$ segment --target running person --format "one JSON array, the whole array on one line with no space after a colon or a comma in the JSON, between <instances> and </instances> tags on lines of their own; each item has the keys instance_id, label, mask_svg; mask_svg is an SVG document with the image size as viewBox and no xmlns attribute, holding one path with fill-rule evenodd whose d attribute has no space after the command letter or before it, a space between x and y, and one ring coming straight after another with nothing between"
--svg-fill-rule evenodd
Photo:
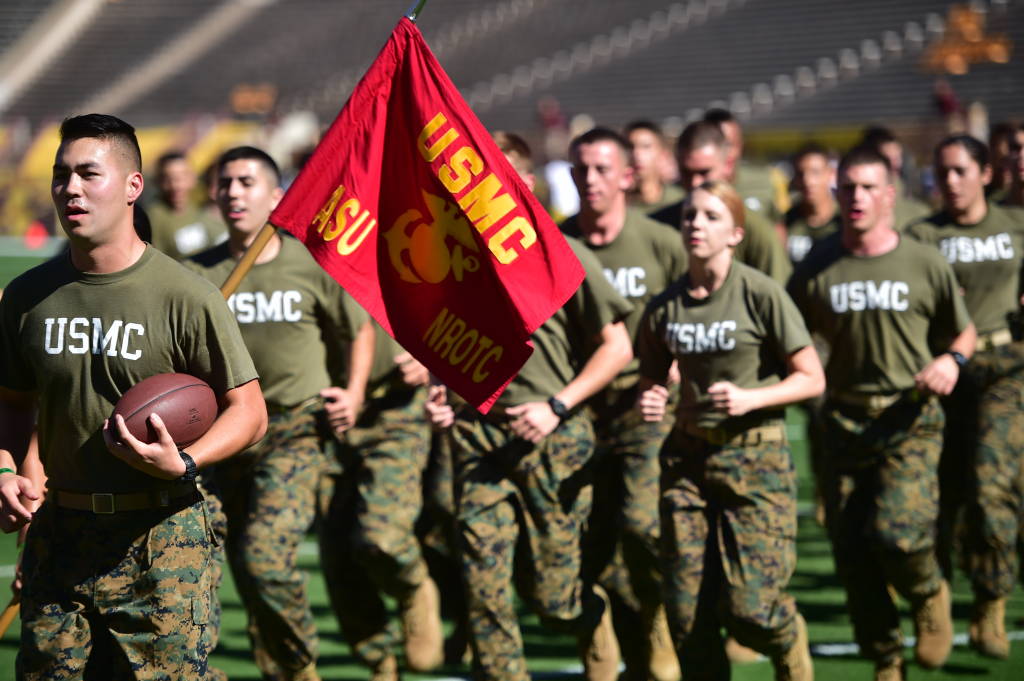
<instances>
[{"instance_id":1,"label":"running person","mask_svg":"<svg viewBox=\"0 0 1024 681\"><path fill-rule=\"evenodd\" d=\"M796 564L796 477L785 435L784 406L820 394L824 388L822 369L800 314L782 287L763 274L733 260L733 250L743 237L743 207L739 195L725 182L708 182L694 189L684 205L682 231L691 264L684 276L651 302L642 322L639 347L642 396L638 404L645 420L663 419L667 395L666 382L672 360L678 361L682 380L675 424L661 451L661 550L665 597L671 631L686 678L728 679L718 611L721 606L727 629L740 643L772 658L776 679L813 679L806 627L793 598L784 591Z\"/></svg>"},{"instance_id":2,"label":"running person","mask_svg":"<svg viewBox=\"0 0 1024 681\"><path fill-rule=\"evenodd\" d=\"M615 681L621 660L604 591L583 581L581 543L593 500L591 461L594 445L593 426L583 407L585 400L607 385L632 358L631 340L621 319L632 309L609 285L593 255L579 241L568 240L586 270L586 277L577 292L531 336L536 350L485 417L467 405L454 416L443 398L444 386L435 386L428 405L434 424L449 425L454 464L457 532L468 603L475 678L484 681L527 681L529 677L512 589L513 583L545 624L576 635L587 681Z\"/></svg>"},{"instance_id":3,"label":"running person","mask_svg":"<svg viewBox=\"0 0 1024 681\"><path fill-rule=\"evenodd\" d=\"M666 163L673 163L661 129L651 121L642 120L632 122L625 127L624 134L632 149L632 162L634 182L628 196L630 204L648 213L657 211L683 199L683 192L677 185L668 183L664 180L664 167Z\"/></svg>"},{"instance_id":4,"label":"running person","mask_svg":"<svg viewBox=\"0 0 1024 681\"><path fill-rule=\"evenodd\" d=\"M1021 471L1024 464L1024 428L1017 396L1024 393L1024 344L1014 343L1010 327L1019 310L1020 271L1024 260L1024 211L999 206L986 199L985 187L993 173L985 145L971 136L958 135L945 138L935 149L935 174L943 197L942 211L907 228L908 235L939 248L951 265L964 294L964 301L979 333L973 358L961 373L955 391L945 400L947 423L940 472L940 559L947 574L951 571L953 526L959 507L966 506L966 524L960 538L964 562L975 597L969 633L971 646L988 656L1007 658L1010 646L1004 626L1005 601L1017 580L1019 567L1016 544L1024 511Z\"/></svg>"},{"instance_id":5,"label":"running person","mask_svg":"<svg viewBox=\"0 0 1024 681\"><path fill-rule=\"evenodd\" d=\"M699 121L690 124L685 128L677 141L676 153L683 190L687 191L710 180L727 181L730 172L729 157L729 144L717 123ZM772 222L762 213L752 210L744 205L744 238L735 250L735 259L765 273L780 284L784 284L790 275L792 268L781 241ZM652 218L678 230L681 223L682 205L681 201L650 214Z\"/></svg>"},{"instance_id":6,"label":"running person","mask_svg":"<svg viewBox=\"0 0 1024 681\"><path fill-rule=\"evenodd\" d=\"M233 577L249 616L248 631L255 659L265 678L304 681L316 680L317 634L305 588L306 576L297 566L299 546L315 517L317 488L326 468L325 440L332 437L327 425L337 432L351 427L361 406L372 357L373 333L365 312L317 265L300 241L275 233L228 302L262 379L270 421L266 437L245 453L216 468L214 483L222 500L228 523L226 551ZM216 200L229 230L228 241L194 257L188 265L212 282L224 282L283 196L277 164L264 152L252 147L237 147L224 153L217 162ZM334 386L332 368L340 372L345 363L349 381L345 389ZM343 354L346 343L351 344L351 360Z\"/></svg>"},{"instance_id":7,"label":"running person","mask_svg":"<svg viewBox=\"0 0 1024 681\"><path fill-rule=\"evenodd\" d=\"M898 612L887 587L891 584L911 605L917 637L915 652L919 664L932 669L943 664L952 648L951 596L936 559L934 538L938 512L938 466L944 420L942 409L935 395L946 395L954 388L962 362L974 352L975 334L952 270L936 250L900 236L893 226L894 187L888 160L872 148L858 148L845 155L838 170L838 197L843 225L841 232L825 240L799 268L790 287L811 331L820 334L832 349L826 371L829 386L823 415L830 451L824 462L822 479L826 506L826 519L838 573L847 591L847 602L861 654L875 662L877 680L892 681L905 676Z\"/></svg>"},{"instance_id":8,"label":"running person","mask_svg":"<svg viewBox=\"0 0 1024 681\"><path fill-rule=\"evenodd\" d=\"M22 634L14 676L25 681L88 678L209 678L211 587L209 565L214 541L204 502L195 485L196 471L231 456L260 438L267 422L256 372L223 299L214 287L139 239L132 224L133 207L143 189L140 152L132 126L112 116L91 114L64 120L53 170L51 196L70 245L68 253L34 268L12 282L0 302L0 525L7 532L31 522L22 561ZM186 372L206 380L218 396L220 412L207 434L180 452L157 415L148 419L159 440L146 445L129 434L122 420L106 421L119 397L140 379L166 372ZM47 499L34 515L23 506L39 499L39 489L19 474L32 466L22 460L34 421L31 408L39 408L39 455L47 480Z\"/></svg>"},{"instance_id":9,"label":"running person","mask_svg":"<svg viewBox=\"0 0 1024 681\"><path fill-rule=\"evenodd\" d=\"M585 570L589 579L597 579L613 598L616 627L630 678L646 679L652 675L659 681L678 678L679 670L665 624L658 567L658 449L671 424L660 426L645 423L633 408L637 398L638 361L631 361L610 385L591 399L597 442L593 464L596 470L595 495L605 502L595 507L588 534ZM632 178L629 142L611 129L595 128L572 140L569 153L573 178L580 196L581 212L561 224L563 232L580 240L595 254L607 278L620 295L635 306L624 322L634 342L645 303L684 273L686 256L676 231L627 206L627 191ZM640 622L624 622L625 616Z\"/></svg>"},{"instance_id":10,"label":"running person","mask_svg":"<svg viewBox=\"0 0 1024 681\"><path fill-rule=\"evenodd\" d=\"M832 188L836 176L826 149L816 144L805 145L795 154L792 161L794 170L793 187L800 195L800 199L784 214L783 221L786 232L786 248L792 262L796 265L804 259L816 243L839 230L841 224Z\"/></svg>"}]
</instances>

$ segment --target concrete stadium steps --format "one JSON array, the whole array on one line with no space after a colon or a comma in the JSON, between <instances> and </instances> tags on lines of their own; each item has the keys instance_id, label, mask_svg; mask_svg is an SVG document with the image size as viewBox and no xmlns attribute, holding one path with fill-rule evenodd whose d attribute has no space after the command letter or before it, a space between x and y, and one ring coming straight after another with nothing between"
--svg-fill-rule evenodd
<instances>
[{"instance_id":1,"label":"concrete stadium steps","mask_svg":"<svg viewBox=\"0 0 1024 681\"><path fill-rule=\"evenodd\" d=\"M34 121L59 119L73 112L79 106L187 27L202 19L206 12L221 4L224 0L132 0L132 2L112 2L95 20L50 66L43 74L12 103L5 115L9 117L25 116Z\"/></svg>"},{"instance_id":2,"label":"concrete stadium steps","mask_svg":"<svg viewBox=\"0 0 1024 681\"><path fill-rule=\"evenodd\" d=\"M568 112L587 112L603 123L620 124L634 117L664 118L670 116L683 116L688 109L704 107L714 100L727 100L733 91L747 91L758 82L770 83L778 74L792 74L799 66L814 66L820 57L835 57L842 48L858 48L865 38L879 40L886 30L901 32L908 21L920 22L930 11L944 16L951 2L916 0L873 5L868 12L862 3L850 3L843 0L748 0L737 7L733 2L725 12L711 16L699 27L690 27L673 37L545 89L516 97L481 114L487 124L503 127L520 125L529 119L534 100L543 93L556 96Z\"/></svg>"},{"instance_id":3,"label":"concrete stadium steps","mask_svg":"<svg viewBox=\"0 0 1024 681\"><path fill-rule=\"evenodd\" d=\"M4 0L0 5L0 56L23 35L27 32L32 23L58 0Z\"/></svg>"},{"instance_id":4,"label":"concrete stadium steps","mask_svg":"<svg viewBox=\"0 0 1024 681\"><path fill-rule=\"evenodd\" d=\"M788 127L797 128L847 120L851 111L862 112L862 120L940 120L931 96L936 75L925 72L920 65L921 53L899 61L885 65L858 78L842 82L820 95L797 101L762 120L753 122L751 127ZM988 104L990 121L1019 118L1024 110L1024 56L1024 3L1018 3L1007 8L1006 14L991 16L986 32L993 34L1005 33L1013 43L1014 49L1010 65L990 64L972 64L967 74L962 76L946 75L962 105L966 106L975 100Z\"/></svg>"}]
</instances>

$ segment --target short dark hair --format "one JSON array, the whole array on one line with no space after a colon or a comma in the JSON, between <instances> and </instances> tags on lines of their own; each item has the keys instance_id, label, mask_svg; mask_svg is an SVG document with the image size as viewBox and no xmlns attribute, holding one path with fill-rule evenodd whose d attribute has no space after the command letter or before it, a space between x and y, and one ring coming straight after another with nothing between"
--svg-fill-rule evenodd
<instances>
[{"instance_id":1,"label":"short dark hair","mask_svg":"<svg viewBox=\"0 0 1024 681\"><path fill-rule=\"evenodd\" d=\"M816 142L810 142L803 145L792 157L791 162L795 166L805 157L813 155L818 155L823 156L827 161L830 157L830 152L822 145Z\"/></svg>"},{"instance_id":2,"label":"short dark hair","mask_svg":"<svg viewBox=\"0 0 1024 681\"><path fill-rule=\"evenodd\" d=\"M627 137L637 130L644 130L650 132L655 135L658 139L663 141L664 137L663 131L657 124L650 120L641 119L632 121L625 126L623 130L623 135Z\"/></svg>"},{"instance_id":3,"label":"short dark hair","mask_svg":"<svg viewBox=\"0 0 1024 681\"><path fill-rule=\"evenodd\" d=\"M900 143L898 139L890 129L882 126L869 126L862 131L861 140L858 146L871 146L879 149L883 144L892 143Z\"/></svg>"},{"instance_id":4,"label":"short dark hair","mask_svg":"<svg viewBox=\"0 0 1024 681\"><path fill-rule=\"evenodd\" d=\"M892 183L892 166L887 157L883 154L873 145L862 144L855 147L844 154L839 163L838 168L838 174L840 175L848 169L855 166L881 164L885 169L888 182Z\"/></svg>"},{"instance_id":5,"label":"short dark hair","mask_svg":"<svg viewBox=\"0 0 1024 681\"><path fill-rule=\"evenodd\" d=\"M136 172L140 172L142 167L141 153L134 127L122 120L112 115L94 113L65 118L60 127L60 136L62 144L71 141L88 138L97 138L111 141L118 146L122 154Z\"/></svg>"},{"instance_id":6,"label":"short dark hair","mask_svg":"<svg viewBox=\"0 0 1024 681\"><path fill-rule=\"evenodd\" d=\"M703 120L690 123L683 131L678 139L676 147L677 155L711 145L723 150L727 145L727 141L718 124L713 122Z\"/></svg>"},{"instance_id":7,"label":"short dark hair","mask_svg":"<svg viewBox=\"0 0 1024 681\"><path fill-rule=\"evenodd\" d=\"M534 168L532 152L527 142L520 136L511 132L499 130L492 133L492 139L505 156L511 157L513 166L520 172L532 173Z\"/></svg>"},{"instance_id":8,"label":"short dark hair","mask_svg":"<svg viewBox=\"0 0 1024 681\"><path fill-rule=\"evenodd\" d=\"M218 175L228 163L240 160L250 160L257 161L269 171L274 179L276 185L280 185L281 181L281 174L278 166L274 160L264 151L255 147L249 146L238 146L230 149L224 152L219 158L216 164L216 171Z\"/></svg>"},{"instance_id":9,"label":"short dark hair","mask_svg":"<svg viewBox=\"0 0 1024 681\"><path fill-rule=\"evenodd\" d=\"M157 159L155 166L157 173L162 173L165 166L174 161L186 161L187 159L185 154L179 150L172 150L164 153Z\"/></svg>"},{"instance_id":10,"label":"short dark hair","mask_svg":"<svg viewBox=\"0 0 1024 681\"><path fill-rule=\"evenodd\" d=\"M958 145L963 147L970 157L978 164L979 168L983 168L989 164L989 149L983 142L972 136L965 134L955 134L945 138L935 147L935 159L937 159L942 150L950 146Z\"/></svg>"},{"instance_id":11,"label":"short dark hair","mask_svg":"<svg viewBox=\"0 0 1024 681\"><path fill-rule=\"evenodd\" d=\"M615 144L619 147L623 154L627 164L632 164L632 146L628 139L614 130L604 127L598 126L576 137L570 142L569 149L570 158L576 152L579 147L585 144L592 144L600 142L611 142Z\"/></svg>"},{"instance_id":12,"label":"short dark hair","mask_svg":"<svg viewBox=\"0 0 1024 681\"><path fill-rule=\"evenodd\" d=\"M738 123L736 117L729 111L723 108L710 108L704 114L701 120L720 126L725 123Z\"/></svg>"},{"instance_id":13,"label":"short dark hair","mask_svg":"<svg viewBox=\"0 0 1024 681\"><path fill-rule=\"evenodd\" d=\"M1021 126L1009 121L1003 121L992 126L989 133L988 143L990 148L995 147L999 142L1011 140Z\"/></svg>"}]
</instances>

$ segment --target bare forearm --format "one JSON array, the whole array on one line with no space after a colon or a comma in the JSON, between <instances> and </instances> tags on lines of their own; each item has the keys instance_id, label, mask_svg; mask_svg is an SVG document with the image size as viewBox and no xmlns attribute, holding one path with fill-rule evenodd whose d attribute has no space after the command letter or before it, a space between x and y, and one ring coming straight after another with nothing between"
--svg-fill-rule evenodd
<instances>
[{"instance_id":1,"label":"bare forearm","mask_svg":"<svg viewBox=\"0 0 1024 681\"><path fill-rule=\"evenodd\" d=\"M205 435L186 449L200 468L211 465L223 460L245 449L261 439L266 432L267 420L266 406L258 382L254 380L229 391L223 399L225 405L217 419Z\"/></svg>"},{"instance_id":2,"label":"bare forearm","mask_svg":"<svg viewBox=\"0 0 1024 681\"><path fill-rule=\"evenodd\" d=\"M620 321L606 326L601 335L602 343L589 359L576 377L555 396L571 409L598 392L610 383L629 362L633 356L632 344L624 325Z\"/></svg>"},{"instance_id":3,"label":"bare forearm","mask_svg":"<svg viewBox=\"0 0 1024 681\"><path fill-rule=\"evenodd\" d=\"M349 379L346 389L351 393L364 396L374 357L375 331L373 326L368 320L360 329L352 343L349 366Z\"/></svg>"}]
</instances>

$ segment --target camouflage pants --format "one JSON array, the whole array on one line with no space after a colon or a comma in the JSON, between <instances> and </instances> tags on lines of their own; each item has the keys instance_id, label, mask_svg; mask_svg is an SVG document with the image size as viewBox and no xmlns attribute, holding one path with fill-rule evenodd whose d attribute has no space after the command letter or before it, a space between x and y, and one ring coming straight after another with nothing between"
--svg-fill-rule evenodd
<instances>
[{"instance_id":1,"label":"camouflage pants","mask_svg":"<svg viewBox=\"0 0 1024 681\"><path fill-rule=\"evenodd\" d=\"M286 679L316 660L318 643L316 629L306 592L307 576L297 565L299 547L316 516L318 483L325 466L320 412L317 403L271 415L266 435L258 444L216 466L216 476L228 522L227 557L239 594L248 614L248 631L255 661L266 679Z\"/></svg>"},{"instance_id":2,"label":"camouflage pants","mask_svg":"<svg viewBox=\"0 0 1024 681\"><path fill-rule=\"evenodd\" d=\"M340 474L334 476L334 489L321 532L321 560L330 600L344 636L359 659L372 666L392 654L394 645L402 640L380 594L386 594L401 602L409 597L428 574L414 530L422 505L422 477L429 451L430 429L424 413L425 389L411 391L400 391L369 402L356 427L349 431L339 449Z\"/></svg>"},{"instance_id":3,"label":"camouflage pants","mask_svg":"<svg viewBox=\"0 0 1024 681\"><path fill-rule=\"evenodd\" d=\"M876 661L888 661L902 654L898 610L887 589L890 584L912 604L921 602L939 590L942 577L935 555L935 539L938 510L938 467L945 416L936 398L921 402L905 398L880 413L827 402L824 417L830 451L823 468L826 518L838 574L847 592L847 601L857 641L863 655Z\"/></svg>"},{"instance_id":4,"label":"camouflage pants","mask_svg":"<svg viewBox=\"0 0 1024 681\"><path fill-rule=\"evenodd\" d=\"M22 631L15 676L22 681L77 679L179 681L208 678L207 656L213 648L209 628L211 589L209 567L213 537L202 500L197 496L169 509L117 513L108 515L57 508L49 502L43 505L31 524L23 559Z\"/></svg>"},{"instance_id":5,"label":"camouflage pants","mask_svg":"<svg viewBox=\"0 0 1024 681\"><path fill-rule=\"evenodd\" d=\"M520 594L547 624L581 636L593 631L603 611L602 601L590 590L584 592L581 576L581 535L592 506L591 472L588 467L593 449L593 431L589 420L580 414L569 418L537 446L513 435L507 426L494 424L468 409L461 411L452 432L458 528L464 579L467 593L475 678L487 680L525 681L529 678L512 590L514 578Z\"/></svg>"},{"instance_id":6,"label":"camouflage pants","mask_svg":"<svg viewBox=\"0 0 1024 681\"><path fill-rule=\"evenodd\" d=\"M663 602L658 553L659 528L658 503L660 465L658 455L663 441L670 431L674 420L670 415L660 423L646 423L635 407L636 389L612 393L610 408L600 410L594 420L597 443L594 456L594 497L605 501L594 506L585 536L584 553L584 574L588 583L599 582L609 595L623 657L629 670L646 679L648 664L644 623Z\"/></svg>"},{"instance_id":7,"label":"camouflage pants","mask_svg":"<svg viewBox=\"0 0 1024 681\"><path fill-rule=\"evenodd\" d=\"M796 564L796 479L788 444L784 441L745 446L716 446L675 428L663 445L661 456L661 552L666 608L671 632L686 678L727 679L729 674L720 633L721 623L742 644L769 656L787 650L795 640L796 602L785 590Z\"/></svg>"},{"instance_id":8,"label":"camouflage pants","mask_svg":"<svg viewBox=\"0 0 1024 681\"><path fill-rule=\"evenodd\" d=\"M1009 362L1022 363L1024 348L1019 342L990 352L980 353L971 360L972 371L980 373L978 381L983 387L977 396L977 440L968 459L971 469L965 477L969 482L963 523L958 533L964 568L971 580L973 590L979 599L986 600L1007 597L1021 576L1020 553L1024 528L1024 395L1024 369L1005 366Z\"/></svg>"}]
</instances>

